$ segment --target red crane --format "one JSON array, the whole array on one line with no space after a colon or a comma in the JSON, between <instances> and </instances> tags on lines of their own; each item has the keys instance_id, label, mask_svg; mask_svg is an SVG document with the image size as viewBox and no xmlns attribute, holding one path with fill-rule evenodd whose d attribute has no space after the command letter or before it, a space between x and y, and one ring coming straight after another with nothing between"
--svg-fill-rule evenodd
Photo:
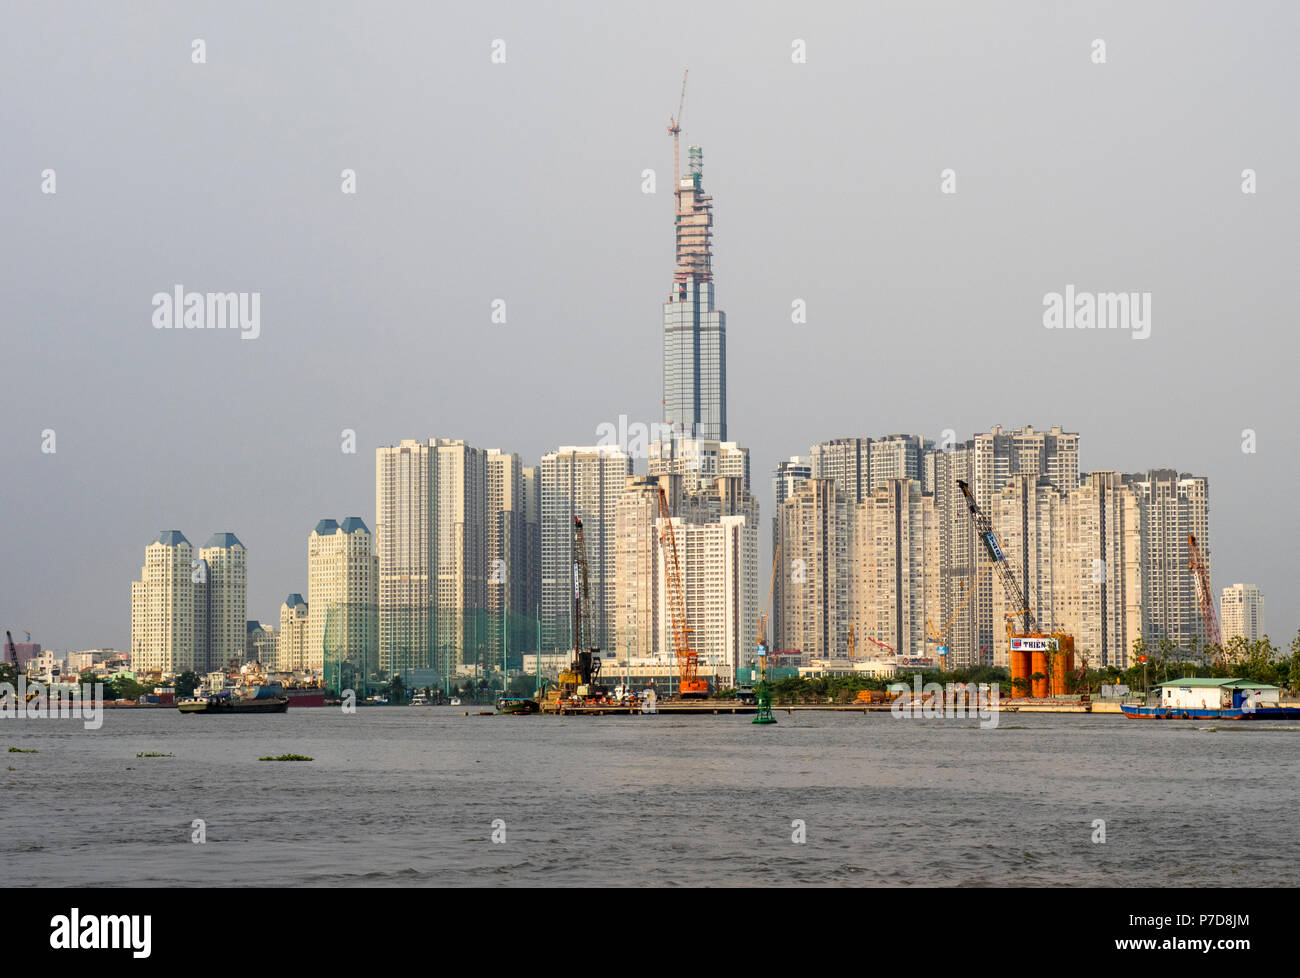
<instances>
[{"instance_id":1,"label":"red crane","mask_svg":"<svg viewBox=\"0 0 1300 978\"><path fill-rule=\"evenodd\" d=\"M1201 615L1205 628L1208 645L1218 648L1222 653L1222 636L1210 587L1208 568L1201 554L1195 535L1190 533L1188 537L1189 559L1189 567L1196 580Z\"/></svg>"}]
</instances>

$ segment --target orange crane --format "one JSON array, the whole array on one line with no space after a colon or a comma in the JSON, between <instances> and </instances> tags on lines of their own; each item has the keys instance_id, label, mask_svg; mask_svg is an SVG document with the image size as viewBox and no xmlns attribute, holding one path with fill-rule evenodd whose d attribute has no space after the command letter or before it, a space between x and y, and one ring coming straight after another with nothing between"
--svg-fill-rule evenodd
<instances>
[{"instance_id":1,"label":"orange crane","mask_svg":"<svg viewBox=\"0 0 1300 978\"><path fill-rule=\"evenodd\" d=\"M897 650L890 646L869 635L862 636L868 641L877 646L887 651L893 655L897 656L898 654Z\"/></svg>"},{"instance_id":2,"label":"orange crane","mask_svg":"<svg viewBox=\"0 0 1300 978\"><path fill-rule=\"evenodd\" d=\"M1207 637L1207 644L1218 648L1220 657L1222 653L1222 638L1210 586L1208 569L1202 557L1195 535L1190 533L1188 537L1189 559L1189 567L1196 579L1200 609Z\"/></svg>"},{"instance_id":3,"label":"orange crane","mask_svg":"<svg viewBox=\"0 0 1300 978\"><path fill-rule=\"evenodd\" d=\"M675 651L679 666L680 676L678 692L680 697L707 697L709 693L709 681L699 676L697 653L691 648L689 628L687 622L681 573L672 522L672 517L664 488L661 484L658 489L660 513L662 519L661 544L664 548L665 561L668 577L668 593L670 602Z\"/></svg>"}]
</instances>

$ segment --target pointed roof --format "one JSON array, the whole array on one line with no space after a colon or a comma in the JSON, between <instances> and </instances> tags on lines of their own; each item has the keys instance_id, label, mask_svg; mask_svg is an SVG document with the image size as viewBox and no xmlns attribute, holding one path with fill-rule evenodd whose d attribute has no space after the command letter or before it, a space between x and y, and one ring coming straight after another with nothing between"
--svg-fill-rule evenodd
<instances>
[{"instance_id":1,"label":"pointed roof","mask_svg":"<svg viewBox=\"0 0 1300 978\"><path fill-rule=\"evenodd\" d=\"M300 593L291 593L285 600L284 605L291 608L301 605L304 606L307 604Z\"/></svg>"},{"instance_id":2,"label":"pointed roof","mask_svg":"<svg viewBox=\"0 0 1300 978\"><path fill-rule=\"evenodd\" d=\"M219 532L213 533L204 546L206 548L229 548L235 546L244 547L233 532Z\"/></svg>"},{"instance_id":3,"label":"pointed roof","mask_svg":"<svg viewBox=\"0 0 1300 978\"><path fill-rule=\"evenodd\" d=\"M340 527L334 519L323 519L318 522L315 528L314 532L319 535L330 535L336 533Z\"/></svg>"},{"instance_id":4,"label":"pointed roof","mask_svg":"<svg viewBox=\"0 0 1300 978\"><path fill-rule=\"evenodd\" d=\"M345 518L340 527L344 533L349 534L359 530L369 533L369 529L360 517L353 516Z\"/></svg>"},{"instance_id":5,"label":"pointed roof","mask_svg":"<svg viewBox=\"0 0 1300 978\"><path fill-rule=\"evenodd\" d=\"M180 544L184 544L189 545L189 542L180 530L162 530L159 534L155 542L168 546L176 546Z\"/></svg>"}]
</instances>

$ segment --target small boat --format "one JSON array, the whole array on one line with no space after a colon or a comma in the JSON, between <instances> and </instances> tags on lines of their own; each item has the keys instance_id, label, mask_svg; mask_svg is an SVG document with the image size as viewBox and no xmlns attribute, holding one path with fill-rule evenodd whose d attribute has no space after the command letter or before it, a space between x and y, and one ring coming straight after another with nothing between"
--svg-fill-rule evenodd
<instances>
[{"instance_id":1,"label":"small boat","mask_svg":"<svg viewBox=\"0 0 1300 978\"><path fill-rule=\"evenodd\" d=\"M453 697L450 701L450 706L461 706L461 700L457 697Z\"/></svg>"},{"instance_id":2,"label":"small boat","mask_svg":"<svg viewBox=\"0 0 1300 978\"><path fill-rule=\"evenodd\" d=\"M525 715L537 713L539 709L538 703L534 700L521 697L501 697L497 703L497 715Z\"/></svg>"}]
</instances>

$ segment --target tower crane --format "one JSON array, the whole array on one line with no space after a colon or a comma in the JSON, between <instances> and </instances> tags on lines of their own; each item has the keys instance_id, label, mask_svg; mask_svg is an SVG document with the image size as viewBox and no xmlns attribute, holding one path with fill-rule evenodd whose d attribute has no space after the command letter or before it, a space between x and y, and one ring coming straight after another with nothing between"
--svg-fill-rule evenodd
<instances>
[{"instance_id":1,"label":"tower crane","mask_svg":"<svg viewBox=\"0 0 1300 978\"><path fill-rule=\"evenodd\" d=\"M685 69L683 79L679 108L675 117L670 117L670 123L667 130L673 137L674 153L674 199L679 202L680 198L679 149L679 136L681 129L680 123L684 106L684 100L689 69ZM679 203L676 210L680 211Z\"/></svg>"},{"instance_id":2,"label":"tower crane","mask_svg":"<svg viewBox=\"0 0 1300 978\"><path fill-rule=\"evenodd\" d=\"M670 510L664 488L660 484L658 491L660 513L662 520L660 538L665 554L675 651L678 662L680 677L678 691L681 698L701 698L709 695L709 681L699 676L698 654L691 648L689 628L687 622L681 572Z\"/></svg>"},{"instance_id":3,"label":"tower crane","mask_svg":"<svg viewBox=\"0 0 1300 978\"><path fill-rule=\"evenodd\" d=\"M1196 579L1201 616L1204 624L1208 644L1219 649L1218 656L1222 655L1222 637L1210 588L1208 568L1201 554L1195 535L1190 533L1188 537L1189 561L1189 568Z\"/></svg>"},{"instance_id":4,"label":"tower crane","mask_svg":"<svg viewBox=\"0 0 1300 978\"><path fill-rule=\"evenodd\" d=\"M992 561L1012 610L1008 615L1008 631L1013 617L1023 616L1024 621L1023 633L1033 633L1038 631L1038 624L1023 591L1010 569L989 517L980 511L967 482L958 479L957 484L965 497L972 522Z\"/></svg>"},{"instance_id":5,"label":"tower crane","mask_svg":"<svg viewBox=\"0 0 1300 978\"><path fill-rule=\"evenodd\" d=\"M600 649L595 646L595 634L590 608L589 573L585 550L585 538L581 519L575 516L573 532L573 623L574 657L570 667L559 675L555 693L558 699L563 700L576 696L583 698L602 692L594 684L601 671Z\"/></svg>"}]
</instances>

